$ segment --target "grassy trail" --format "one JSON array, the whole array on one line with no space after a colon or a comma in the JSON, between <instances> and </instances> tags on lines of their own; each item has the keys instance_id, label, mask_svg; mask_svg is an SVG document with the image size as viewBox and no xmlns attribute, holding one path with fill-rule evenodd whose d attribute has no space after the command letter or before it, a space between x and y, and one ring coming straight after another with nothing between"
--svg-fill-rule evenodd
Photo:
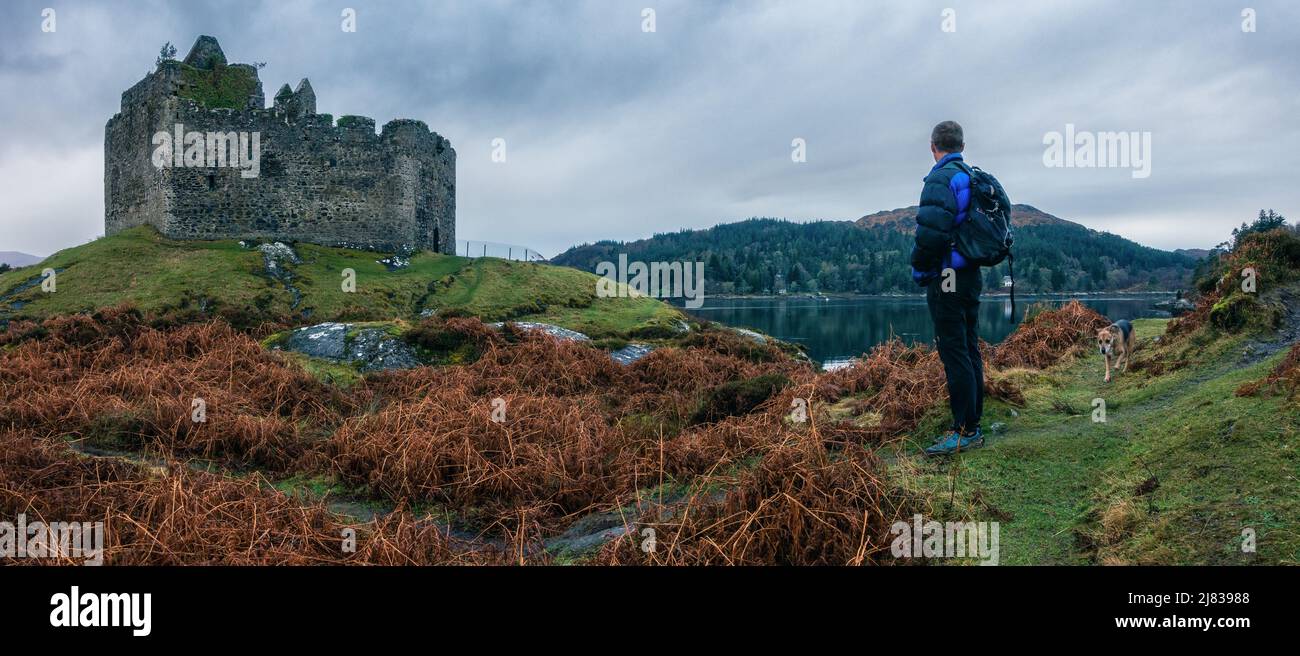
<instances>
[{"instance_id":1,"label":"grassy trail","mask_svg":"<svg viewBox=\"0 0 1300 656\"><path fill-rule=\"evenodd\" d=\"M1300 464L1295 447L1300 419L1283 397L1236 397L1237 386L1264 376L1283 353L1241 367L1244 338L1227 338L1203 345L1182 368L1157 376L1133 370L1104 383L1100 358L1092 354L1041 372L1021 370L1006 373L1025 389L1027 406L1016 409L998 401L986 408L984 426L990 434L986 447L950 460L926 461L913 455L946 422L946 408L935 412L906 448L900 469L914 471L916 486L933 494L935 519L999 520L1002 564L1175 563L1231 564L1300 562L1300 498ZM1136 321L1140 355L1164 330L1165 320ZM1243 528L1255 531L1257 551L1242 552ZM995 421L1005 425L999 433L988 431ZM1099 400L1104 401L1105 421L1100 421Z\"/></svg>"}]
</instances>

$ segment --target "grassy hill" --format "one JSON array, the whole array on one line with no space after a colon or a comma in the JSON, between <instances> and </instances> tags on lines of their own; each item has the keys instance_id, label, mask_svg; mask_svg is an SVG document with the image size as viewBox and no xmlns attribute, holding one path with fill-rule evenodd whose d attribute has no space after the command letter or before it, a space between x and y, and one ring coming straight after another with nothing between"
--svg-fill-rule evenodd
<instances>
[{"instance_id":1,"label":"grassy hill","mask_svg":"<svg viewBox=\"0 0 1300 656\"><path fill-rule=\"evenodd\" d=\"M985 412L985 425L1000 421L1006 428L990 437L985 448L962 455L960 462L927 462L911 455L930 442L924 437L942 430L944 419L938 411L906 444L905 467L913 469L915 485L934 500L937 515L1001 522L1002 564L1203 564L1300 563L1300 537L1290 530L1300 522L1300 500L1294 495L1300 470L1296 446L1300 433L1300 412L1286 395L1236 395L1241 386L1264 378L1288 356L1285 349L1253 362L1241 355L1254 340L1246 335L1209 335L1171 371L1134 370L1104 384L1099 359L1091 355L1042 371L1011 371L1008 376L1022 385L1027 404L1017 407L995 400ZM1168 320L1137 320L1140 362L1151 363L1168 354L1158 349ZM1242 552L1243 528L1255 531L1257 551ZM1105 400L1105 421L1094 421L1095 398Z\"/></svg>"},{"instance_id":2,"label":"grassy hill","mask_svg":"<svg viewBox=\"0 0 1300 656\"><path fill-rule=\"evenodd\" d=\"M1199 285L1204 291L1196 312L1177 320L1150 319L1134 321L1139 346L1133 368L1105 384L1100 361L1094 353L1042 370L1012 369L998 374L1022 389L1026 402L1016 406L994 399L985 410L985 428L1000 421L985 447L948 462L925 462L912 455L943 427L944 413L937 409L905 444L898 462L915 487L931 498L936 514L1002 522L1003 564L1300 564L1300 499L1295 494L1300 471L1300 236L1285 229L1246 236L1232 251L1215 256ZM1256 292L1243 291L1238 282L1245 267L1256 269L1260 281ZM1242 550L1250 534L1255 551ZM1105 416L1093 414L1104 402Z\"/></svg>"},{"instance_id":3,"label":"grassy hill","mask_svg":"<svg viewBox=\"0 0 1300 656\"><path fill-rule=\"evenodd\" d=\"M988 354L987 447L941 460L918 454L947 423L942 364L931 348L888 341L846 369L820 373L778 346L705 325L625 367L597 345L491 329L470 318L435 318L416 325L416 344L464 344L466 356L401 371L339 378L323 376L222 321L158 324L134 311L105 311L0 329L0 513L102 518L117 529L105 561L110 564L507 563L748 564L894 564L892 523L913 518L999 522L1001 563L1295 564L1300 561L1300 501L1294 493L1300 472L1300 236L1281 230L1239 238L1231 251L1210 258L1197 310L1174 321L1140 320L1134 368L1105 384L1090 339L1107 320L1077 303L1037 314ZM592 282L587 274L423 255L400 272L358 267L358 291L372 283L371 307L333 301L330 290L340 266L363 265L377 254L303 248L290 278L265 280L258 257L236 244L170 242L136 231L93 259L96 244L51 259L71 281L48 298L31 296L32 269L0 280L17 312L51 308L69 288L102 301L128 298L163 309L178 290L225 304L241 302L232 289L263 282L244 297L294 305L283 283L302 285L298 312L409 312L432 306L512 313L539 296L557 299L542 315L575 320L585 310L620 330L639 304L561 306L572 290L538 280ZM358 551L343 553L335 543L344 526L357 529ZM1258 290L1239 288L1243 268L1258 273ZM194 398L206 399L207 418L193 421ZM643 528L656 528L656 548L639 541Z\"/></svg>"},{"instance_id":4,"label":"grassy hill","mask_svg":"<svg viewBox=\"0 0 1300 656\"><path fill-rule=\"evenodd\" d=\"M788 291L868 294L917 292L909 274L916 206L871 214L854 221L821 221L801 223L772 219L753 219L700 230L684 230L630 242L603 241L574 247L553 258L551 262L593 272L599 261L617 261L618 255L625 252L631 261L704 261L707 293L769 293L784 285ZM1144 291L1186 289L1196 266L1196 257L1147 247L1112 234L1092 230L1025 205L1015 205L1011 218L1017 234L1014 253L1017 292ZM985 288L1000 288L1009 267L1005 264L985 270Z\"/></svg>"},{"instance_id":5,"label":"grassy hill","mask_svg":"<svg viewBox=\"0 0 1300 656\"><path fill-rule=\"evenodd\" d=\"M474 259L424 252L411 256L409 266L393 270L379 262L386 254L305 244L294 245L300 263L279 262L275 276L269 271L262 252L234 240L184 241L167 239L149 227L140 227L55 253L40 264L0 274L0 319L41 318L132 302L142 310L158 313L222 315L238 325L253 325L265 320L301 323L334 320L373 321L415 318L424 310L477 316L486 321L514 320L550 322L597 337L636 337L663 333L682 315L662 302L647 298L598 298L595 294L596 276L567 268L489 258ZM41 290L41 271L47 267L57 271L53 293ZM355 293L342 291L343 270L350 268L356 272Z\"/></svg>"}]
</instances>

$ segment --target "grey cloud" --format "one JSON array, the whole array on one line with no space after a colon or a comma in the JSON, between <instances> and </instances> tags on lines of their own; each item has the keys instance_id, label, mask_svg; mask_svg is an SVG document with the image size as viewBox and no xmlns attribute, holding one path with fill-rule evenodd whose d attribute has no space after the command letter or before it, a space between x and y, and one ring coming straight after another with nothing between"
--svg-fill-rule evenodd
<instances>
[{"instance_id":1,"label":"grey cloud","mask_svg":"<svg viewBox=\"0 0 1300 656\"><path fill-rule=\"evenodd\" d=\"M149 70L161 42L172 41L184 53L198 33L218 36L230 60L268 63L260 74L269 95L282 83L311 77L322 113L419 118L452 141L459 154L458 237L519 243L550 254L586 240L639 238L658 232L760 216L841 220L914 203L930 161L925 142L932 123L952 117L966 125L971 159L1000 176L1015 200L1094 227L1167 248L1212 245L1263 206L1300 220L1300 199L1288 161L1300 137L1293 31L1300 9L1281 1L1257 2L1259 32L1242 34L1238 7L1218 3L1150 2L836 2L701 2L692 0L357 2L358 32L339 31L341 2L236 2L58 3L59 31L52 36L38 30L43 2L15 2L0 29L0 195L10 199L0 220L0 249L46 253L102 232L102 178L90 161L122 92ZM1068 123L1082 130L1150 130L1153 134L1153 176L1137 181L1119 169L1049 169L1042 166L1043 135ZM790 162L790 141L797 136L808 140L808 163ZM641 9L649 4L657 11L657 33L641 33ZM491 140L506 137L510 161L490 163ZM940 11L957 9L957 33L940 32ZM32 165L49 168L41 175L17 174Z\"/></svg>"}]
</instances>

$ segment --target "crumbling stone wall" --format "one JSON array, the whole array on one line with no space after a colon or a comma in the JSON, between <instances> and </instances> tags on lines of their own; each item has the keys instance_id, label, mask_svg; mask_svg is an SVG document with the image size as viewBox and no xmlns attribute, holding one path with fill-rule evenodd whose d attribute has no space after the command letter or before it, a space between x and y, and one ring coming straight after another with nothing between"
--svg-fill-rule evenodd
<instances>
[{"instance_id":1,"label":"crumbling stone wall","mask_svg":"<svg viewBox=\"0 0 1300 656\"><path fill-rule=\"evenodd\" d=\"M105 141L105 234L147 223L171 238L195 239L260 238L399 252L427 249L452 254L455 242L455 152L448 141L417 120L393 120L377 135L373 118L342 116L336 126L332 115L316 113L315 92L305 78L294 91L282 86L270 108L263 108L263 90L258 79L242 108L212 108L192 98L196 71L230 72L219 67L242 67L256 80L256 67L227 63L215 39L201 36L184 62L167 61L122 95L121 111L107 122ZM260 159L257 177L242 177L240 167L156 167L154 134L172 133L179 122L186 132L259 134Z\"/></svg>"}]
</instances>

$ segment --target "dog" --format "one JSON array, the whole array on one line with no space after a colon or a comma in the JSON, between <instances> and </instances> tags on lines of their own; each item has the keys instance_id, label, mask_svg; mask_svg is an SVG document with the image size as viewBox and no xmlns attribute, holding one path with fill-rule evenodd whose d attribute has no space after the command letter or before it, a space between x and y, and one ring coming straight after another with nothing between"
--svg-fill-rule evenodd
<instances>
[{"instance_id":1,"label":"dog","mask_svg":"<svg viewBox=\"0 0 1300 656\"><path fill-rule=\"evenodd\" d=\"M1126 371L1134 349L1135 339L1132 325L1129 321L1121 319L1116 321L1109 326L1096 332L1099 350L1104 358L1106 367L1104 380L1108 383L1111 379L1111 357L1116 356L1115 367L1117 371Z\"/></svg>"}]
</instances>

